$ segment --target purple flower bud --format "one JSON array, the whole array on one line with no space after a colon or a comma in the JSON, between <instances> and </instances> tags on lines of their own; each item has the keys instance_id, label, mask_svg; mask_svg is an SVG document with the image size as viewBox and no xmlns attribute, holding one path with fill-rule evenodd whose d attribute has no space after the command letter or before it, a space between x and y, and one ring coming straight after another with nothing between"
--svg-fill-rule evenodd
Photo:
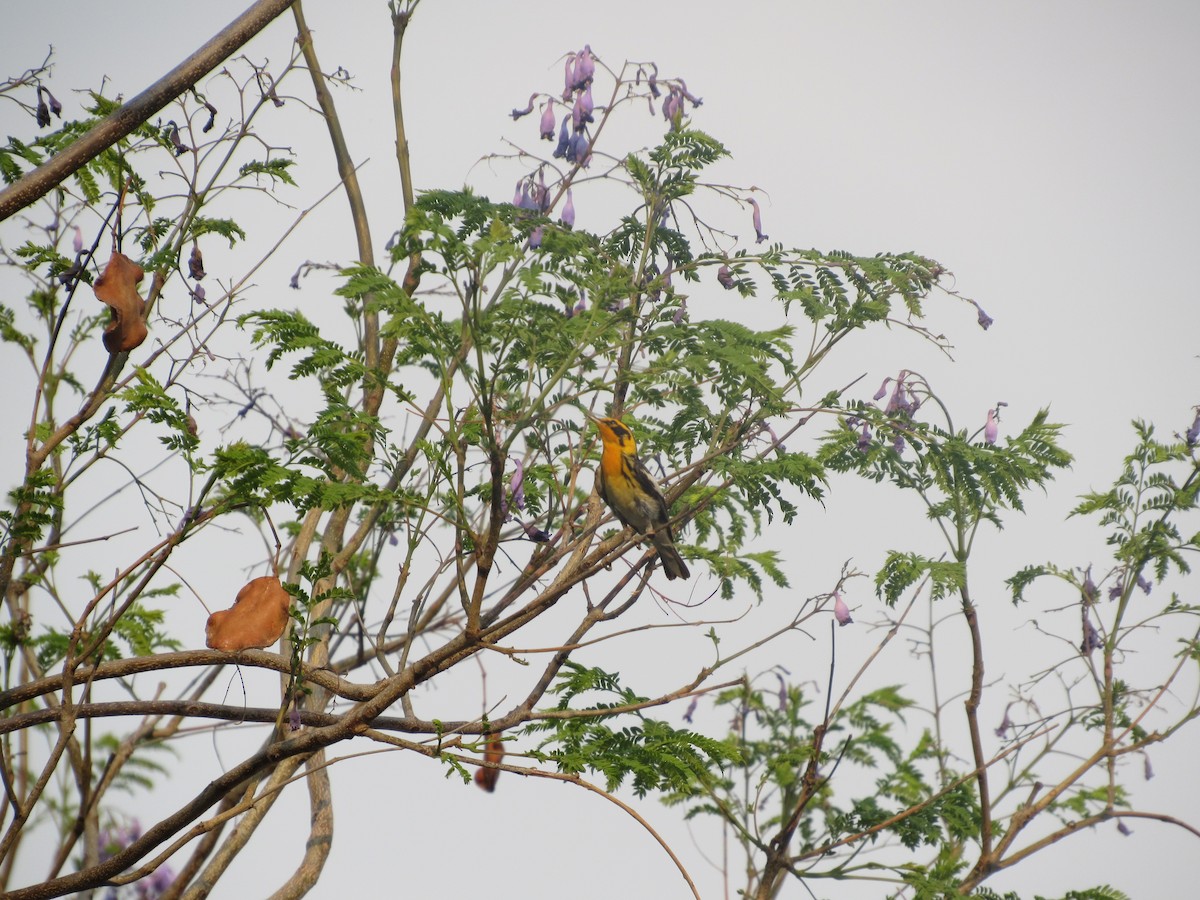
<instances>
[{"instance_id":1,"label":"purple flower bud","mask_svg":"<svg viewBox=\"0 0 1200 900\"><path fill-rule=\"evenodd\" d=\"M753 215L752 219L754 228L756 233L756 243L760 243L768 239L768 235L764 234L762 230L761 213L759 205L755 199L750 198L748 202L750 203L753 209Z\"/></svg>"},{"instance_id":2,"label":"purple flower bud","mask_svg":"<svg viewBox=\"0 0 1200 900\"><path fill-rule=\"evenodd\" d=\"M552 99L547 99L541 118L540 125L540 138L549 141L554 141L555 117Z\"/></svg>"},{"instance_id":3,"label":"purple flower bud","mask_svg":"<svg viewBox=\"0 0 1200 900\"><path fill-rule=\"evenodd\" d=\"M694 714L698 704L698 698L693 696L683 716L683 720L689 723L692 723Z\"/></svg>"},{"instance_id":4,"label":"purple flower bud","mask_svg":"<svg viewBox=\"0 0 1200 900\"><path fill-rule=\"evenodd\" d=\"M980 327L986 330L992 325L994 320L989 316L987 314L978 303L975 303L978 315L977 320Z\"/></svg>"},{"instance_id":5,"label":"purple flower bud","mask_svg":"<svg viewBox=\"0 0 1200 900\"><path fill-rule=\"evenodd\" d=\"M571 117L569 113L564 114L559 133L557 146L553 153L553 158L564 158L568 152L571 136L568 126Z\"/></svg>"},{"instance_id":6,"label":"purple flower bud","mask_svg":"<svg viewBox=\"0 0 1200 900\"><path fill-rule=\"evenodd\" d=\"M1129 828L1122 819L1118 819L1117 825L1117 829L1123 836L1130 836L1133 834L1132 829Z\"/></svg>"},{"instance_id":7,"label":"purple flower bud","mask_svg":"<svg viewBox=\"0 0 1200 900\"><path fill-rule=\"evenodd\" d=\"M1154 776L1154 772L1151 765L1151 761L1148 753L1143 753L1144 763L1144 780L1151 780Z\"/></svg>"},{"instance_id":8,"label":"purple flower bud","mask_svg":"<svg viewBox=\"0 0 1200 900\"><path fill-rule=\"evenodd\" d=\"M870 447L871 441L871 432L868 423L863 422L861 430L856 444L857 448L860 452L864 452Z\"/></svg>"},{"instance_id":9,"label":"purple flower bud","mask_svg":"<svg viewBox=\"0 0 1200 900\"><path fill-rule=\"evenodd\" d=\"M300 730L301 726L301 713L297 704L294 701L289 712L289 729L294 732Z\"/></svg>"},{"instance_id":10,"label":"purple flower bud","mask_svg":"<svg viewBox=\"0 0 1200 900\"><path fill-rule=\"evenodd\" d=\"M1144 594L1149 595L1152 589L1152 583L1139 573L1136 582L1139 588L1143 590Z\"/></svg>"},{"instance_id":11,"label":"purple flower bud","mask_svg":"<svg viewBox=\"0 0 1200 900\"><path fill-rule=\"evenodd\" d=\"M78 226L74 226L73 250L76 255L82 252L84 243L81 228Z\"/></svg>"},{"instance_id":12,"label":"purple flower bud","mask_svg":"<svg viewBox=\"0 0 1200 900\"><path fill-rule=\"evenodd\" d=\"M1194 447L1200 439L1200 409L1198 409L1196 416L1191 426L1185 434L1185 441L1189 447Z\"/></svg>"},{"instance_id":13,"label":"purple flower bud","mask_svg":"<svg viewBox=\"0 0 1200 900\"><path fill-rule=\"evenodd\" d=\"M839 626L845 626L853 622L849 608L838 591L834 591L834 596L835 601L834 610L834 614Z\"/></svg>"},{"instance_id":14,"label":"purple flower bud","mask_svg":"<svg viewBox=\"0 0 1200 900\"><path fill-rule=\"evenodd\" d=\"M718 269L717 276L718 282L727 290L733 289L736 285L730 269L728 265L723 265Z\"/></svg>"},{"instance_id":15,"label":"purple flower bud","mask_svg":"<svg viewBox=\"0 0 1200 900\"><path fill-rule=\"evenodd\" d=\"M530 95L529 101L526 107L522 109L514 109L511 111L511 115L514 121L519 119L532 112L537 95L536 93Z\"/></svg>"},{"instance_id":16,"label":"purple flower bud","mask_svg":"<svg viewBox=\"0 0 1200 900\"><path fill-rule=\"evenodd\" d=\"M37 125L42 128L49 126L51 121L50 113L47 105L41 98L41 90L39 87L38 99L35 116Z\"/></svg>"},{"instance_id":17,"label":"purple flower bud","mask_svg":"<svg viewBox=\"0 0 1200 900\"><path fill-rule=\"evenodd\" d=\"M890 376L884 379L876 393L873 396L873 400L877 402L883 398L887 392L888 385L892 380Z\"/></svg>"},{"instance_id":18,"label":"purple flower bud","mask_svg":"<svg viewBox=\"0 0 1200 900\"><path fill-rule=\"evenodd\" d=\"M561 212L561 220L567 228L573 228L575 221L575 208L573 202L572 190L568 189L566 195L566 199Z\"/></svg>"},{"instance_id":19,"label":"purple flower bud","mask_svg":"<svg viewBox=\"0 0 1200 900\"><path fill-rule=\"evenodd\" d=\"M997 409L992 408L988 410L984 433L985 444L992 445L996 442L998 435L998 430Z\"/></svg>"},{"instance_id":20,"label":"purple flower bud","mask_svg":"<svg viewBox=\"0 0 1200 900\"><path fill-rule=\"evenodd\" d=\"M651 72L648 77L647 82L652 97L657 99L660 95L660 91L657 84L657 76L658 72L656 64L651 63Z\"/></svg>"}]
</instances>

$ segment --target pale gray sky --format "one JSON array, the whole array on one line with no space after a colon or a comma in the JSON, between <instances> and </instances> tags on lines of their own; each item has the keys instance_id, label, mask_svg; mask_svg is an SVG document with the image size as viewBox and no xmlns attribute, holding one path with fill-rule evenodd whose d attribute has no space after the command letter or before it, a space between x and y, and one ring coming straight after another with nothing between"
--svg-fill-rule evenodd
<instances>
[{"instance_id":1,"label":"pale gray sky","mask_svg":"<svg viewBox=\"0 0 1200 900\"><path fill-rule=\"evenodd\" d=\"M1068 566L1102 558L1103 534L1084 523L1060 521L1078 492L1105 486L1132 445L1128 421L1137 415L1182 432L1200 398L1200 310L1189 279L1200 239L1200 54L1200 7L1190 3L964 3L468 2L424 0L407 39L404 76L414 175L419 188L470 184L506 200L517 170L476 163L507 139L532 144L537 115L514 124L507 115L534 91L554 91L561 83L561 54L586 44L614 68L626 59L652 60L705 100L692 123L724 141L734 154L719 177L765 189L764 229L786 245L869 252L914 249L953 269L960 292L977 300L996 320L986 334L975 325L973 309L950 300L930 302L931 326L957 345L953 365L903 337L876 343L871 353L839 362L821 388L866 372L865 393L905 365L922 371L965 421L1004 399L1013 429L1049 403L1079 464L1001 536L989 535L982 616L1012 616L1001 580L1021 565L1054 556ZM500 897L682 897L687 893L666 857L631 820L597 797L556 784L505 777L492 797L445 780L427 763L388 753L334 768L337 832L327 876L313 897L484 892ZM40 62L48 43L56 47L53 87L70 112L73 88L93 87L102 75L128 97L140 91L232 18L245 3L215 0L202 4L41 2L11 5L0 39L3 76ZM339 3L307 6L324 69L347 68L363 92L338 94L354 155L361 160L379 248L400 219L386 92L390 29L383 3ZM1147 821L1124 839L1111 828L1081 836L988 885L1032 896L1108 882L1138 898L1173 897L1193 881L1194 838ZM900 540L893 523L914 509L849 509L835 500L764 543L786 549L798 596L827 591L848 556L867 568ZM295 295L285 281L300 260L350 260L355 248L340 197L286 245L277 267L258 276L258 306L329 303L318 283ZM1146 807L1185 816L1200 803L1194 772L1196 736L1188 733L1153 759L1158 778L1143 787ZM329 155L315 121L297 130L294 104L280 111L279 133L300 152L300 207L333 185ZM720 896L720 882L700 854L720 852L711 829L694 844L670 811L650 803L644 812L680 852L706 898ZM300 854L294 848L267 868L252 844L217 897L261 896L279 884ZM798 639L778 650L796 679L824 678L825 651ZM286 58L293 30L286 16L246 49L254 60ZM307 822L306 799L294 789L274 815L282 832ZM990 675L1010 674L1020 665L1021 640L992 649ZM714 289L702 302L728 318L752 317L754 311ZM840 654L869 653L875 636L843 629ZM208 737L189 746L205 771L221 768ZM853 600L865 622L878 608L865 586ZM7 103L0 115L4 133L28 133ZM769 622L789 596L771 597L753 627ZM629 649L637 672L655 652L648 642ZM830 885L815 886L819 896L877 896ZM584 189L575 193L582 226L595 214ZM2 402L25 422L24 400L7 392ZM998 723L1007 696L997 690L987 707ZM271 692L273 680L246 678L252 691ZM209 272L219 272L220 250L206 251ZM232 742L220 746L225 763L236 758ZM178 801L168 784L156 799ZM807 896L793 884L784 897ZM15 458L11 439L0 459Z\"/></svg>"}]
</instances>

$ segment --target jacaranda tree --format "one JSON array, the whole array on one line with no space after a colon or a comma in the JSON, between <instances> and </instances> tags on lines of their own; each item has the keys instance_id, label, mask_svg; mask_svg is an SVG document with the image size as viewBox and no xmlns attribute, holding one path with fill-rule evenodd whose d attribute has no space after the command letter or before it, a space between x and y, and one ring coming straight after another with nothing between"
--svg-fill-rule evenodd
<instances>
[{"instance_id":1,"label":"jacaranda tree","mask_svg":"<svg viewBox=\"0 0 1200 900\"><path fill-rule=\"evenodd\" d=\"M1070 459L1047 412L1013 423L948 408L916 367L955 330L991 324L985 311L954 292L944 265L914 253L868 255L801 249L765 234L757 192L709 180L727 148L707 132L688 82L612 47L566 51L563 82L540 85L513 117L514 144L490 160L516 183L511 203L471 188L417 190L408 155L400 61L419 0L392 0L392 96L379 102L395 124L395 190L384 210L361 189L335 98L349 76L323 71L298 1L294 57L270 66L232 55L217 72L160 90L165 108L116 102L112 85L89 92L75 117L50 93L49 59L0 85L11 136L1 150L5 284L25 283L24 301L7 290L0 318L12 408L2 538L0 887L12 898L56 897L109 885L119 896L202 897L214 889L284 790L308 792L312 814L300 864L280 870L278 897L302 896L317 884L336 834L330 751L365 744L424 759L423 771L516 792L523 776L568 781L618 803L677 864L681 894L702 895L682 855L654 830L654 819L681 814L720 821L731 848L724 877L746 897L836 895L841 881L871 877L890 896L995 895L986 879L1098 823L1141 816L1192 827L1133 805L1129 766L1196 716L1197 609L1175 591L1195 549L1198 422L1166 435L1141 422L1110 490L1083 497L1076 511L1108 530L1110 560L1035 560L1008 580L1008 601L1069 611L1038 622L1053 649L1003 685L988 680L975 555ZM289 291L255 285L262 264L282 263L279 231L261 227L261 214L300 181L320 179L259 116L285 105L280 123L320 120L327 126L358 249L355 257L299 264ZM858 479L880 504L904 505L931 527L886 549L876 574L835 562L832 576L790 585L778 553ZM773 663L775 641L801 631L838 650L854 593L857 619L884 622L869 653L834 653L843 679ZM671 687L646 691L624 670L640 631L706 635L709 658L698 670L659 660ZM837 384L825 363L878 338L905 343L915 368ZM606 472L653 505L615 517L596 489L603 437L593 419L615 419L626 450ZM201 728L251 735L214 777L191 781L181 738ZM732 600L777 603L785 586L794 611L783 627L731 640ZM892 641L916 646L914 676L862 687ZM191 799L164 815L142 819L138 797L166 778L187 784ZM230 689L234 669L278 673L272 695ZM474 684L477 712L465 716L450 692L418 692L437 684ZM623 146L632 120L660 125L653 148ZM979 715L987 691L1011 698L999 728ZM108 128L112 138L53 177L46 172ZM670 627L638 617L647 607L677 610ZM1118 897L1082 876L1074 897ZM205 253L244 268L210 275ZM179 624L206 600L207 628ZM210 70L253 30L234 31ZM683 561L659 560L669 532ZM843 559L868 556L847 534Z\"/></svg>"}]
</instances>

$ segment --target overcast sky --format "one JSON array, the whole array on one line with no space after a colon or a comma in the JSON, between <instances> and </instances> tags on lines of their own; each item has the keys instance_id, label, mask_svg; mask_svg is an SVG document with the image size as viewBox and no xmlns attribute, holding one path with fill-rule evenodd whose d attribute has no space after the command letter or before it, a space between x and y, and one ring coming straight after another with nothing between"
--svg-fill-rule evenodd
<instances>
[{"instance_id":1,"label":"overcast sky","mask_svg":"<svg viewBox=\"0 0 1200 900\"><path fill-rule=\"evenodd\" d=\"M534 92L560 88L562 54L587 44L614 69L625 59L653 61L705 100L692 123L724 141L734 155L721 177L765 190L764 229L786 245L859 252L916 250L948 265L960 292L977 300L996 321L986 334L975 325L973 309L948 299L930 304L931 325L956 344L954 364L896 335L833 371L871 384L907 365L922 370L966 422L1003 400L1014 429L1048 404L1079 464L996 543L995 582L984 592L997 609L1008 606L999 579L1052 553L1065 564L1083 564L1103 550L1100 531L1060 521L1076 493L1105 486L1132 445L1128 420L1144 416L1168 432L1185 430L1200 399L1200 307L1190 282L1200 237L1200 6L1193 3L957 3L477 2L424 0L406 44L404 82L417 188L472 185L505 200L516 170L478 161L536 130L536 115L514 124L507 114ZM676 897L686 893L666 858L631 821L601 799L554 784L505 778L493 797L444 781L432 767L387 754L337 768L333 788L358 799L339 804L334 853L316 898L490 891L495 897ZM242 10L239 2L78 4L47 2L10 4L0 36L1 75L17 74L56 47L52 87L71 112L79 106L70 89L94 87L103 75L126 98L142 90ZM387 90L390 30L384 3L340 2L307 6L324 69L349 69L362 93L339 92L352 151L363 169L378 244L400 223ZM1108 882L1138 898L1176 896L1194 881L1195 840L1148 821L1123 839L1112 828L1067 840L1063 849L988 885L1033 894ZM318 223L306 224L284 249L278 271L259 277L260 305L314 303L320 294L286 291L286 273L303 259L351 261L355 243L338 196ZM1199 802L1194 771L1196 735L1184 733L1175 749L1154 757L1159 777L1145 786L1148 807L1187 815L1180 792ZM313 122L300 131L299 207L335 182ZM696 848L668 811L651 805L646 812L679 847L706 897L719 896L719 882ZM262 872L251 847L236 869L244 889L223 885L216 897L257 896L281 882L293 862ZM868 550L835 540L795 589L804 596L828 589L844 558ZM293 29L285 16L246 49L254 60L286 58ZM5 134L29 134L12 104L2 104L0 122ZM279 827L307 818L305 799L297 789ZM585 192L576 196L581 225L601 226ZM280 134L292 134L295 105L279 111ZM795 656L787 663L798 679L820 677ZM820 531L853 521L832 508ZM24 400L8 393L2 400L25 422ZM868 620L875 602L865 587L856 599ZM193 748L218 766L211 742ZM782 534L773 546L795 546L798 534ZM722 315L751 318L754 310L738 306ZM867 520L861 533L889 540ZM834 884L820 896L851 896ZM860 654L875 640L862 630ZM808 896L795 884L783 896ZM994 713L1007 698L988 698Z\"/></svg>"}]
</instances>

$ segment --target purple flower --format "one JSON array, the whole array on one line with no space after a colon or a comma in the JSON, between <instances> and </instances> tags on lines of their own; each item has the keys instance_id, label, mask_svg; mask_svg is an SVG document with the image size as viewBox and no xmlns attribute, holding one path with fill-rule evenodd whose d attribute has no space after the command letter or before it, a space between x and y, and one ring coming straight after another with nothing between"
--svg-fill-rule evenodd
<instances>
[{"instance_id":1,"label":"purple flower","mask_svg":"<svg viewBox=\"0 0 1200 900\"><path fill-rule=\"evenodd\" d=\"M544 230L543 226L538 226L531 231L528 241L528 245L530 249L536 249L540 248L544 234Z\"/></svg>"},{"instance_id":2,"label":"purple flower","mask_svg":"<svg viewBox=\"0 0 1200 900\"><path fill-rule=\"evenodd\" d=\"M678 90L675 86L671 86L667 98L663 101L662 112L664 119L668 121L671 125L672 130L679 130L682 121L683 109L683 102Z\"/></svg>"},{"instance_id":3,"label":"purple flower","mask_svg":"<svg viewBox=\"0 0 1200 900\"><path fill-rule=\"evenodd\" d=\"M196 280L201 280L205 277L205 273L202 254L198 247L198 244L194 243L189 259L188 265L190 277Z\"/></svg>"},{"instance_id":4,"label":"purple flower","mask_svg":"<svg viewBox=\"0 0 1200 900\"><path fill-rule=\"evenodd\" d=\"M762 230L761 213L759 205L755 199L749 197L749 202L753 209L753 215L752 219L754 228L756 233L756 243L760 243L768 239L768 235L764 234Z\"/></svg>"},{"instance_id":5,"label":"purple flower","mask_svg":"<svg viewBox=\"0 0 1200 900\"><path fill-rule=\"evenodd\" d=\"M998 436L998 430L997 409L993 408L988 410L984 433L985 442L989 445L995 444Z\"/></svg>"},{"instance_id":6,"label":"purple flower","mask_svg":"<svg viewBox=\"0 0 1200 900\"><path fill-rule=\"evenodd\" d=\"M1125 836L1130 836L1133 834L1132 830L1127 826L1123 820L1119 819L1117 823L1117 828L1120 833Z\"/></svg>"},{"instance_id":7,"label":"purple flower","mask_svg":"<svg viewBox=\"0 0 1200 900\"><path fill-rule=\"evenodd\" d=\"M1136 580L1138 587L1143 590L1144 594L1149 595L1152 589L1152 583L1139 573Z\"/></svg>"},{"instance_id":8,"label":"purple flower","mask_svg":"<svg viewBox=\"0 0 1200 900\"><path fill-rule=\"evenodd\" d=\"M839 591L835 591L834 594L835 603L834 608L834 614L839 626L845 626L853 622L849 608L841 596Z\"/></svg>"},{"instance_id":9,"label":"purple flower","mask_svg":"<svg viewBox=\"0 0 1200 900\"><path fill-rule=\"evenodd\" d=\"M39 87L37 93L38 101L36 107L35 119L38 126L43 128L49 126L51 121L50 111L46 103L42 98L42 92L44 89Z\"/></svg>"},{"instance_id":10,"label":"purple flower","mask_svg":"<svg viewBox=\"0 0 1200 900\"><path fill-rule=\"evenodd\" d=\"M545 531L531 524L521 522L522 528L527 538L532 541L538 543L543 543L547 542L551 539L549 534Z\"/></svg>"},{"instance_id":11,"label":"purple flower","mask_svg":"<svg viewBox=\"0 0 1200 900\"><path fill-rule=\"evenodd\" d=\"M1198 409L1196 416L1191 426L1185 434L1185 440L1189 447L1194 447L1200 439L1200 409Z\"/></svg>"},{"instance_id":12,"label":"purple flower","mask_svg":"<svg viewBox=\"0 0 1200 900\"><path fill-rule=\"evenodd\" d=\"M977 320L980 327L986 330L992 325L994 320L986 313L978 303L975 303L978 315Z\"/></svg>"},{"instance_id":13,"label":"purple flower","mask_svg":"<svg viewBox=\"0 0 1200 900\"><path fill-rule=\"evenodd\" d=\"M509 487L511 492L513 505L519 509L524 511L525 505L525 500L523 487L524 473L524 464L522 459L519 458L515 460L513 474L511 478Z\"/></svg>"},{"instance_id":14,"label":"purple flower","mask_svg":"<svg viewBox=\"0 0 1200 900\"><path fill-rule=\"evenodd\" d=\"M582 131L583 125L595 121L592 114L594 107L590 86L578 94L572 110L572 118L575 131Z\"/></svg>"},{"instance_id":15,"label":"purple flower","mask_svg":"<svg viewBox=\"0 0 1200 900\"><path fill-rule=\"evenodd\" d=\"M1154 773L1148 753L1143 753L1144 761L1144 780L1150 780L1154 777Z\"/></svg>"},{"instance_id":16,"label":"purple flower","mask_svg":"<svg viewBox=\"0 0 1200 900\"><path fill-rule=\"evenodd\" d=\"M75 254L81 253L83 249L83 235L80 226L74 226L73 250Z\"/></svg>"},{"instance_id":17,"label":"purple flower","mask_svg":"<svg viewBox=\"0 0 1200 900\"><path fill-rule=\"evenodd\" d=\"M718 282L727 290L733 289L736 285L730 269L728 265L723 265L718 269L717 276Z\"/></svg>"},{"instance_id":18,"label":"purple flower","mask_svg":"<svg viewBox=\"0 0 1200 900\"><path fill-rule=\"evenodd\" d=\"M1006 706L1004 715L1002 721L999 726L995 729L995 733L998 738L1004 738L1011 727L1012 729L1012 723L1009 715L1009 711L1011 704Z\"/></svg>"},{"instance_id":19,"label":"purple flower","mask_svg":"<svg viewBox=\"0 0 1200 900\"><path fill-rule=\"evenodd\" d=\"M170 129L167 134L167 138L172 145L176 156L182 156L185 152L190 152L192 148L182 143L178 127L174 121L169 122Z\"/></svg>"},{"instance_id":20,"label":"purple flower","mask_svg":"<svg viewBox=\"0 0 1200 900\"><path fill-rule=\"evenodd\" d=\"M289 729L293 732L300 730L302 722L300 709L294 700L289 713Z\"/></svg>"},{"instance_id":21,"label":"purple flower","mask_svg":"<svg viewBox=\"0 0 1200 900\"><path fill-rule=\"evenodd\" d=\"M557 144L556 148L553 153L553 158L564 158L568 151L570 143L571 134L568 128L568 124L571 118L569 113L563 116Z\"/></svg>"},{"instance_id":22,"label":"purple flower","mask_svg":"<svg viewBox=\"0 0 1200 900\"><path fill-rule=\"evenodd\" d=\"M527 105L524 109L514 109L511 111L511 115L514 121L532 112L537 95L536 93L531 94Z\"/></svg>"},{"instance_id":23,"label":"purple flower","mask_svg":"<svg viewBox=\"0 0 1200 900\"><path fill-rule=\"evenodd\" d=\"M880 400L886 395L888 386L892 379L890 376L884 379L876 393L873 396L873 400L877 402Z\"/></svg>"},{"instance_id":24,"label":"purple flower","mask_svg":"<svg viewBox=\"0 0 1200 900\"><path fill-rule=\"evenodd\" d=\"M555 117L552 98L548 98L544 107L540 122L540 138L549 141L554 141Z\"/></svg>"},{"instance_id":25,"label":"purple flower","mask_svg":"<svg viewBox=\"0 0 1200 900\"><path fill-rule=\"evenodd\" d=\"M41 87L38 89L44 92L48 101L49 111L59 118L61 118L62 106L61 104L47 88Z\"/></svg>"},{"instance_id":26,"label":"purple flower","mask_svg":"<svg viewBox=\"0 0 1200 900\"><path fill-rule=\"evenodd\" d=\"M207 305L206 296L206 292L203 285L197 284L194 289L191 290L192 297L196 300Z\"/></svg>"},{"instance_id":27,"label":"purple flower","mask_svg":"<svg viewBox=\"0 0 1200 900\"><path fill-rule=\"evenodd\" d=\"M585 168L590 164L590 145L584 133L580 131L575 133L570 139L567 150L566 157L567 161L577 164Z\"/></svg>"},{"instance_id":28,"label":"purple flower","mask_svg":"<svg viewBox=\"0 0 1200 900\"><path fill-rule=\"evenodd\" d=\"M1096 600L1098 595L1098 590L1092 578L1090 565L1085 574L1085 578L1081 586L1085 601L1090 604Z\"/></svg>"},{"instance_id":29,"label":"purple flower","mask_svg":"<svg viewBox=\"0 0 1200 900\"><path fill-rule=\"evenodd\" d=\"M575 221L575 208L573 202L573 198L572 189L567 189L566 198L561 214L561 220L567 228L573 228Z\"/></svg>"},{"instance_id":30,"label":"purple flower","mask_svg":"<svg viewBox=\"0 0 1200 900\"><path fill-rule=\"evenodd\" d=\"M574 75L574 67L576 56L573 52L566 56L564 67L564 91L562 95L563 102L569 100L574 89L575 80Z\"/></svg>"},{"instance_id":31,"label":"purple flower","mask_svg":"<svg viewBox=\"0 0 1200 900\"><path fill-rule=\"evenodd\" d=\"M651 63L651 71L647 79L647 85L653 98L658 98L661 93L657 84L657 76L658 72L656 64Z\"/></svg>"},{"instance_id":32,"label":"purple flower","mask_svg":"<svg viewBox=\"0 0 1200 900\"><path fill-rule=\"evenodd\" d=\"M593 79L595 67L590 45L585 45L584 49L576 56L573 74L573 88L580 89L590 85Z\"/></svg>"},{"instance_id":33,"label":"purple flower","mask_svg":"<svg viewBox=\"0 0 1200 900\"><path fill-rule=\"evenodd\" d=\"M698 697L693 697L683 716L683 720L689 723L692 723L694 714L698 704Z\"/></svg>"},{"instance_id":34,"label":"purple flower","mask_svg":"<svg viewBox=\"0 0 1200 900\"><path fill-rule=\"evenodd\" d=\"M683 299L672 318L673 324L678 325L682 323L687 316L686 299Z\"/></svg>"},{"instance_id":35,"label":"purple flower","mask_svg":"<svg viewBox=\"0 0 1200 900\"><path fill-rule=\"evenodd\" d=\"M168 866L164 864L158 867L151 875L147 886L147 898L158 898L172 886L176 878L176 873Z\"/></svg>"},{"instance_id":36,"label":"purple flower","mask_svg":"<svg viewBox=\"0 0 1200 900\"><path fill-rule=\"evenodd\" d=\"M1103 642L1099 634L1088 618L1085 613L1083 620L1083 639L1081 645L1081 652L1086 655L1090 655L1093 650L1103 647Z\"/></svg>"},{"instance_id":37,"label":"purple flower","mask_svg":"<svg viewBox=\"0 0 1200 900\"><path fill-rule=\"evenodd\" d=\"M1110 602L1119 598L1123 592L1123 588L1122 584L1118 582L1109 589L1108 596Z\"/></svg>"},{"instance_id":38,"label":"purple flower","mask_svg":"<svg viewBox=\"0 0 1200 900\"><path fill-rule=\"evenodd\" d=\"M903 453L905 446L905 439L902 433L897 433L893 441L893 449L898 455Z\"/></svg>"},{"instance_id":39,"label":"purple flower","mask_svg":"<svg viewBox=\"0 0 1200 900\"><path fill-rule=\"evenodd\" d=\"M688 90L685 82L681 77L679 80L679 88L682 95L686 100L692 103L694 107L698 107L703 104L703 100L692 95Z\"/></svg>"},{"instance_id":40,"label":"purple flower","mask_svg":"<svg viewBox=\"0 0 1200 900\"><path fill-rule=\"evenodd\" d=\"M857 442L857 449L861 452L865 452L869 447L871 443L871 432L868 423L863 422L861 430Z\"/></svg>"}]
</instances>

